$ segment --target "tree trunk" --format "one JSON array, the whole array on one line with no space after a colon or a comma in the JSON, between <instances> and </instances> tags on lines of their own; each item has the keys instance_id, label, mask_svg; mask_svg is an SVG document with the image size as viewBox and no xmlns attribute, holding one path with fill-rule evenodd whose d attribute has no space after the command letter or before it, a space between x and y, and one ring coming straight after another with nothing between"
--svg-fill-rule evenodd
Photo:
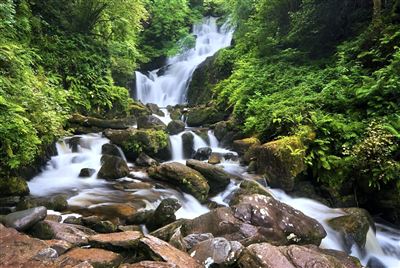
<instances>
[{"instance_id":1,"label":"tree trunk","mask_svg":"<svg viewBox=\"0 0 400 268\"><path fill-rule=\"evenodd\" d=\"M382 0L373 0L373 20L379 19L381 14L382 6Z\"/></svg>"}]
</instances>

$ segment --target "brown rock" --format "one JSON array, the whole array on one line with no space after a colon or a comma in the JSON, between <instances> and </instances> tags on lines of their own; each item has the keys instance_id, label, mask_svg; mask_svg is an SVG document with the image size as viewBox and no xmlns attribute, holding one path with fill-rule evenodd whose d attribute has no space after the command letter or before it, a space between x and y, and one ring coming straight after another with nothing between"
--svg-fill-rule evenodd
<instances>
[{"instance_id":1,"label":"brown rock","mask_svg":"<svg viewBox=\"0 0 400 268\"><path fill-rule=\"evenodd\" d=\"M143 236L141 232L135 231L127 231L125 232L114 233L106 234L100 234L89 237L89 242L92 247L103 248L115 251L120 251L133 248L137 246L139 242L139 239Z\"/></svg>"},{"instance_id":2,"label":"brown rock","mask_svg":"<svg viewBox=\"0 0 400 268\"><path fill-rule=\"evenodd\" d=\"M192 258L186 253L179 250L173 247L167 243L151 235L148 235L140 240L141 244L141 248L156 261L164 261L170 264L174 265L178 268L198 268L202 267L197 261Z\"/></svg>"},{"instance_id":3,"label":"brown rock","mask_svg":"<svg viewBox=\"0 0 400 268\"><path fill-rule=\"evenodd\" d=\"M220 154L216 153L211 153L211 154L208 160L208 163L214 165L221 163L222 156Z\"/></svg>"},{"instance_id":4,"label":"brown rock","mask_svg":"<svg viewBox=\"0 0 400 268\"><path fill-rule=\"evenodd\" d=\"M113 219L117 217L121 219L126 219L130 217L132 215L136 213L136 208L128 204L116 203L108 203L106 204L102 204L91 207L90 210L93 213L99 216L104 216L104 217L109 219Z\"/></svg>"},{"instance_id":5,"label":"brown rock","mask_svg":"<svg viewBox=\"0 0 400 268\"><path fill-rule=\"evenodd\" d=\"M73 249L60 257L58 261L62 267L64 266L71 265L71 266L79 264L86 261L96 268L107 267L115 267L119 265L122 260L122 256L116 253L107 250L90 248L90 249L77 248Z\"/></svg>"},{"instance_id":6,"label":"brown rock","mask_svg":"<svg viewBox=\"0 0 400 268\"><path fill-rule=\"evenodd\" d=\"M67 242L66 241L53 239L54 240L44 240L45 243L51 248L55 250L58 254L58 255L62 255L63 254L67 251L73 247L73 245Z\"/></svg>"},{"instance_id":7,"label":"brown rock","mask_svg":"<svg viewBox=\"0 0 400 268\"><path fill-rule=\"evenodd\" d=\"M131 264L123 264L119 267L122 268L176 268L176 266L175 265L164 262L146 261L142 261L142 262Z\"/></svg>"},{"instance_id":8,"label":"brown rock","mask_svg":"<svg viewBox=\"0 0 400 268\"><path fill-rule=\"evenodd\" d=\"M261 143L257 138L253 137L251 138L247 138L240 140L235 140L233 143L233 149L240 155L242 155L246 153L246 152L251 146L256 145L260 145Z\"/></svg>"}]
</instances>

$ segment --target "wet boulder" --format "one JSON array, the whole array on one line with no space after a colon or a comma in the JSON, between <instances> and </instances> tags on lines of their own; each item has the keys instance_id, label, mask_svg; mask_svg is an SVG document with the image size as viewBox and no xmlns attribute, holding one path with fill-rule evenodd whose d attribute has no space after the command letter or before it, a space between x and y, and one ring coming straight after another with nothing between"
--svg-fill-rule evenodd
<instances>
[{"instance_id":1,"label":"wet boulder","mask_svg":"<svg viewBox=\"0 0 400 268\"><path fill-rule=\"evenodd\" d=\"M233 149L240 155L244 155L250 148L251 147L255 145L260 145L261 143L258 138L252 137L251 138L247 138L239 140L235 140L233 143Z\"/></svg>"},{"instance_id":2,"label":"wet boulder","mask_svg":"<svg viewBox=\"0 0 400 268\"><path fill-rule=\"evenodd\" d=\"M180 163L173 162L171 163L165 163L157 167L153 167L149 169L149 175L154 179L165 181L177 186L183 191L188 193L192 195L196 198L201 202L205 202L207 198L209 190L209 186L206 179L197 171L190 168Z\"/></svg>"},{"instance_id":3,"label":"wet boulder","mask_svg":"<svg viewBox=\"0 0 400 268\"><path fill-rule=\"evenodd\" d=\"M188 126L193 127L198 127L212 124L223 120L226 116L225 112L221 111L220 111L214 107L213 107L199 106L201 107L191 108L187 113L187 118L186 122Z\"/></svg>"},{"instance_id":4,"label":"wet boulder","mask_svg":"<svg viewBox=\"0 0 400 268\"><path fill-rule=\"evenodd\" d=\"M95 268L108 267L117 267L123 260L122 256L114 252L101 249L93 248L76 248L69 251L65 254L60 257L58 261L60 263L60 267L74 267L84 262L87 262Z\"/></svg>"},{"instance_id":5,"label":"wet boulder","mask_svg":"<svg viewBox=\"0 0 400 268\"><path fill-rule=\"evenodd\" d=\"M194 135L190 132L185 132L182 136L182 140L183 148L184 158L193 158L191 157L195 154L194 147Z\"/></svg>"},{"instance_id":6,"label":"wet boulder","mask_svg":"<svg viewBox=\"0 0 400 268\"><path fill-rule=\"evenodd\" d=\"M191 168L201 173L207 181L210 186L210 192L211 194L220 192L222 191L229 185L230 181L230 175L224 171L221 167L219 167L200 161L191 159L186 161L186 165Z\"/></svg>"},{"instance_id":7,"label":"wet boulder","mask_svg":"<svg viewBox=\"0 0 400 268\"><path fill-rule=\"evenodd\" d=\"M94 173L95 175L96 170L91 168L82 168L79 174L79 177L84 178L91 177Z\"/></svg>"},{"instance_id":8,"label":"wet boulder","mask_svg":"<svg viewBox=\"0 0 400 268\"><path fill-rule=\"evenodd\" d=\"M332 219L328 222L330 226L341 234L344 240L348 253L350 253L354 242L361 248L364 248L365 246L367 234L370 226L374 226L374 222L370 214L366 210L359 208L347 208L343 210L348 214L343 216L337 217Z\"/></svg>"},{"instance_id":9,"label":"wet boulder","mask_svg":"<svg viewBox=\"0 0 400 268\"><path fill-rule=\"evenodd\" d=\"M190 250L197 245L202 242L207 240L211 240L215 237L210 233L192 233L194 234L190 234L184 237L183 240L188 250Z\"/></svg>"},{"instance_id":10,"label":"wet boulder","mask_svg":"<svg viewBox=\"0 0 400 268\"><path fill-rule=\"evenodd\" d=\"M158 162L154 159L150 157L144 153L140 153L138 157L135 162L135 163L137 166L146 167L154 166L158 165Z\"/></svg>"},{"instance_id":11,"label":"wet boulder","mask_svg":"<svg viewBox=\"0 0 400 268\"><path fill-rule=\"evenodd\" d=\"M310 267L327 268L335 267L346 268L358 268L362 267L359 260L344 253L339 251L321 249L314 245L310 245L302 246L298 245L282 246L278 247L267 243L261 243L259 244L254 244L247 247L243 252L238 262L240 267L247 268L257 267L264 268L280 267L291 268L306 268Z\"/></svg>"},{"instance_id":12,"label":"wet boulder","mask_svg":"<svg viewBox=\"0 0 400 268\"><path fill-rule=\"evenodd\" d=\"M116 145L108 143L107 143L102 146L102 151L100 152L104 155L113 155L119 157L121 157L121 154L119 149Z\"/></svg>"},{"instance_id":13,"label":"wet boulder","mask_svg":"<svg viewBox=\"0 0 400 268\"><path fill-rule=\"evenodd\" d=\"M143 105L141 102L131 99L130 104L129 102L128 108L129 114L134 116L137 117L144 115L149 115L152 113L147 106Z\"/></svg>"},{"instance_id":14,"label":"wet boulder","mask_svg":"<svg viewBox=\"0 0 400 268\"><path fill-rule=\"evenodd\" d=\"M146 225L150 231L152 231L164 226L175 221L176 219L175 212L182 207L181 206L181 205L177 199L173 198L165 198L167 199L163 199L154 212L151 217L148 218L147 221Z\"/></svg>"},{"instance_id":15,"label":"wet boulder","mask_svg":"<svg viewBox=\"0 0 400 268\"><path fill-rule=\"evenodd\" d=\"M89 237L89 242L91 246L97 248L101 248L114 251L119 252L131 249L135 249L138 245L139 241L143 236L142 232L134 231L124 231L126 232L121 232L109 234L99 234Z\"/></svg>"},{"instance_id":16,"label":"wet boulder","mask_svg":"<svg viewBox=\"0 0 400 268\"><path fill-rule=\"evenodd\" d=\"M148 115L146 116L141 116L138 118L137 125L138 129L149 129L164 130L166 129L166 125L157 117L153 115Z\"/></svg>"},{"instance_id":17,"label":"wet boulder","mask_svg":"<svg viewBox=\"0 0 400 268\"><path fill-rule=\"evenodd\" d=\"M235 190L233 194L229 203L231 206L239 204L242 199L242 198L255 194L263 195L265 196L272 197L272 195L267 189L257 182L252 180L243 180L240 184L239 189Z\"/></svg>"},{"instance_id":18,"label":"wet boulder","mask_svg":"<svg viewBox=\"0 0 400 268\"><path fill-rule=\"evenodd\" d=\"M193 157L194 159L202 161L207 160L210 156L212 152L212 149L209 147L203 147L198 149Z\"/></svg>"},{"instance_id":19,"label":"wet boulder","mask_svg":"<svg viewBox=\"0 0 400 268\"><path fill-rule=\"evenodd\" d=\"M83 225L99 233L112 233L116 231L117 230L117 226L111 222L106 220L102 220L97 216L90 216L88 217L84 217L80 218Z\"/></svg>"},{"instance_id":20,"label":"wet boulder","mask_svg":"<svg viewBox=\"0 0 400 268\"><path fill-rule=\"evenodd\" d=\"M179 120L172 120L167 126L167 132L171 135L175 135L179 133L184 131L185 129L185 123L183 121Z\"/></svg>"},{"instance_id":21,"label":"wet boulder","mask_svg":"<svg viewBox=\"0 0 400 268\"><path fill-rule=\"evenodd\" d=\"M13 228L19 231L24 231L36 224L36 223L45 219L47 215L47 211L46 207L35 207L37 208L33 208L8 214L8 215L5 216L4 221L5 226Z\"/></svg>"},{"instance_id":22,"label":"wet boulder","mask_svg":"<svg viewBox=\"0 0 400 268\"><path fill-rule=\"evenodd\" d=\"M157 104L152 103L148 103L147 105L146 103L146 106L151 112L152 113L162 117L165 116L164 112L159 108Z\"/></svg>"},{"instance_id":23,"label":"wet boulder","mask_svg":"<svg viewBox=\"0 0 400 268\"><path fill-rule=\"evenodd\" d=\"M80 126L91 128L96 128L105 129L109 128L116 129L126 129L133 125L136 121L134 117L121 119L105 119L86 116L84 116L80 114L74 113L69 120L69 122L72 126L73 127L77 125Z\"/></svg>"},{"instance_id":24,"label":"wet boulder","mask_svg":"<svg viewBox=\"0 0 400 268\"><path fill-rule=\"evenodd\" d=\"M234 264L238 259L241 253L244 248L239 242L235 241L229 241L224 238L219 237L217 238L213 238L199 243L193 247L189 253L196 260L206 266L206 265L217 264L215 265L228 266Z\"/></svg>"},{"instance_id":25,"label":"wet boulder","mask_svg":"<svg viewBox=\"0 0 400 268\"><path fill-rule=\"evenodd\" d=\"M43 206L49 209L57 211L63 211L67 209L68 208L67 195L62 194L49 197L26 197L20 200L20 201L17 205L17 210L23 210L40 206Z\"/></svg>"},{"instance_id":26,"label":"wet boulder","mask_svg":"<svg viewBox=\"0 0 400 268\"><path fill-rule=\"evenodd\" d=\"M208 163L214 165L221 163L223 156L221 154L215 153L211 153L211 154L208 160Z\"/></svg>"},{"instance_id":27,"label":"wet boulder","mask_svg":"<svg viewBox=\"0 0 400 268\"><path fill-rule=\"evenodd\" d=\"M129 218L136 213L137 209L132 205L128 203L104 203L89 207L89 211L93 214L102 218L103 219L112 220L113 222L117 218L121 220L125 220Z\"/></svg>"},{"instance_id":28,"label":"wet boulder","mask_svg":"<svg viewBox=\"0 0 400 268\"><path fill-rule=\"evenodd\" d=\"M102 165L98 173L98 177L103 179L110 180L115 180L120 178L125 177L129 174L129 169L127 165L126 161L119 157L114 156L110 156L106 157L102 156Z\"/></svg>"},{"instance_id":29,"label":"wet boulder","mask_svg":"<svg viewBox=\"0 0 400 268\"><path fill-rule=\"evenodd\" d=\"M23 196L28 195L30 191L29 190L26 180L20 177L7 177L5 178L1 178L0 181L0 197L17 196Z\"/></svg>"}]
</instances>

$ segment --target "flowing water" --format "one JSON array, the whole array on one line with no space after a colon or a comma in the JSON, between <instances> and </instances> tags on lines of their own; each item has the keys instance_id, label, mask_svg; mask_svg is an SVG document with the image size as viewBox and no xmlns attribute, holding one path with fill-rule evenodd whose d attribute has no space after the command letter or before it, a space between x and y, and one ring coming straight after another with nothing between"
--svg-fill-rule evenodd
<instances>
[{"instance_id":1,"label":"flowing water","mask_svg":"<svg viewBox=\"0 0 400 268\"><path fill-rule=\"evenodd\" d=\"M172 187L150 179L144 170L139 169L130 163L131 175L114 182L108 182L97 178L97 174L100 168L101 147L110 141L99 134L90 134L72 137L79 140L75 146L71 146L71 137L66 138L57 143L57 155L51 158L43 172L29 182L29 187L33 196L49 196L61 193L66 193L70 196L68 200L73 212L80 213L84 210L107 204L133 204L138 210L153 209L165 198L170 197L178 198L183 207L176 212L177 218L193 218L205 213L210 210L198 202L195 198ZM215 18L205 18L203 23L194 27L193 34L197 36L195 48L175 57L169 59L162 75L157 69L145 75L136 71L136 78L137 98L144 103L154 103L162 107L170 105L185 103L187 86L196 67L207 58L222 48L229 46L232 36L232 31L224 25L218 29ZM376 268L381 267L394 268L400 267L400 231L381 224L377 224L377 230L375 234L370 228L365 249L352 248L351 254L359 258L365 266L369 261L369 267ZM271 190L277 199L294 207L309 216L318 220L324 227L329 235L322 241L321 247L346 251L340 235L327 225L327 220L345 214L341 209L332 209L315 201L304 198L293 198L279 190ZM206 139L196 133L201 130L187 128L184 132L170 137L172 161L185 162L182 135L186 132L190 132L194 138L193 150L203 147L211 147L213 152L221 154L235 153L220 147L217 139L212 131L208 130ZM222 159L220 166L233 175L242 178L231 181L226 190L210 199L215 202L223 205L227 205L232 192L238 188L241 179L249 179L253 176L246 173L246 167L241 166L238 161ZM145 189L141 188L117 189L113 186L116 183L143 182L151 183L152 187ZM79 173L82 168L91 168L96 171L90 178L80 178ZM166 116L157 116L166 124L172 121L166 108L162 110Z\"/></svg>"}]
</instances>

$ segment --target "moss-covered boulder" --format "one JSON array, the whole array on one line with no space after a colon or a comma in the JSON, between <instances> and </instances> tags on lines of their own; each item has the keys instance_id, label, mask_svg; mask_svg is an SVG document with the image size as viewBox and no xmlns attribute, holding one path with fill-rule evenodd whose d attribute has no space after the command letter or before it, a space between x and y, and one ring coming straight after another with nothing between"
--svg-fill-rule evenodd
<instances>
[{"instance_id":1,"label":"moss-covered boulder","mask_svg":"<svg viewBox=\"0 0 400 268\"><path fill-rule=\"evenodd\" d=\"M157 167L150 168L149 173L150 177L159 180L165 181L177 186L183 191L188 193L192 195L196 198L201 202L205 202L208 196L208 193L210 188L208 184L206 179L199 172L184 165L184 164L173 162L171 163L165 163Z\"/></svg>"},{"instance_id":2,"label":"moss-covered boulder","mask_svg":"<svg viewBox=\"0 0 400 268\"><path fill-rule=\"evenodd\" d=\"M305 155L305 147L299 137L295 136L289 136L278 140L266 143L255 148L255 154L257 170L257 174L265 174L268 184L272 187L280 188L287 191L293 191L296 176L305 170L306 166L304 161Z\"/></svg>"},{"instance_id":3,"label":"moss-covered boulder","mask_svg":"<svg viewBox=\"0 0 400 268\"><path fill-rule=\"evenodd\" d=\"M374 229L374 222L370 214L366 210L359 208L347 208L343 210L348 214L343 216L337 217L332 219L328 222L331 227L342 235L344 239L345 245L349 253L351 252L351 248L355 242L360 248L364 248L365 246L367 234L371 225Z\"/></svg>"},{"instance_id":4,"label":"moss-covered boulder","mask_svg":"<svg viewBox=\"0 0 400 268\"><path fill-rule=\"evenodd\" d=\"M144 115L150 115L151 113L150 109L141 103L137 101L132 100L132 101L128 106L128 108L129 114L133 115L136 117L138 117Z\"/></svg>"},{"instance_id":5,"label":"moss-covered boulder","mask_svg":"<svg viewBox=\"0 0 400 268\"><path fill-rule=\"evenodd\" d=\"M272 194L264 187L257 182L252 180L245 180L240 183L240 187L233 194L230 200L229 205L232 206L239 204L242 198L243 198L250 195L257 194L272 197Z\"/></svg>"},{"instance_id":6,"label":"moss-covered boulder","mask_svg":"<svg viewBox=\"0 0 400 268\"><path fill-rule=\"evenodd\" d=\"M147 105L146 103L146 107L151 111L151 113L155 114L159 116L165 116L164 112L159 108L157 104L152 103L148 103Z\"/></svg>"},{"instance_id":7,"label":"moss-covered boulder","mask_svg":"<svg viewBox=\"0 0 400 268\"><path fill-rule=\"evenodd\" d=\"M166 129L166 125L157 117L153 115L144 115L137 118L137 125L138 129L149 129L164 130Z\"/></svg>"},{"instance_id":8,"label":"moss-covered boulder","mask_svg":"<svg viewBox=\"0 0 400 268\"><path fill-rule=\"evenodd\" d=\"M187 120L186 122L188 126L192 127L196 127L208 125L224 120L227 115L223 111L219 111L216 107L212 107L200 106L199 107L191 108L187 113Z\"/></svg>"},{"instance_id":9,"label":"moss-covered boulder","mask_svg":"<svg viewBox=\"0 0 400 268\"><path fill-rule=\"evenodd\" d=\"M160 130L146 129L141 129L141 130L130 128L126 130L113 130L109 129L104 132L105 136L111 140L114 144L119 145L124 152L128 159L135 161L141 152L143 152L152 157L157 155L161 150L168 148L168 136L165 132Z\"/></svg>"},{"instance_id":10,"label":"moss-covered boulder","mask_svg":"<svg viewBox=\"0 0 400 268\"><path fill-rule=\"evenodd\" d=\"M195 153L194 146L194 135L190 132L185 132L182 136L182 140L184 157L187 158L192 158Z\"/></svg>"},{"instance_id":11,"label":"moss-covered boulder","mask_svg":"<svg viewBox=\"0 0 400 268\"><path fill-rule=\"evenodd\" d=\"M176 221L176 219L175 212L182 207L181 206L181 205L177 199L173 198L165 198L167 199L163 199L157 208L151 216L147 219L146 226L150 231L152 231L171 223L175 221Z\"/></svg>"},{"instance_id":12,"label":"moss-covered boulder","mask_svg":"<svg viewBox=\"0 0 400 268\"><path fill-rule=\"evenodd\" d=\"M233 142L236 140L242 139L243 138L243 134L241 130L238 128L239 124L237 123L233 120L230 120L226 121L221 121L216 123L211 126L214 130L214 134L219 141L220 145L226 147L232 147Z\"/></svg>"},{"instance_id":13,"label":"moss-covered boulder","mask_svg":"<svg viewBox=\"0 0 400 268\"><path fill-rule=\"evenodd\" d=\"M185 130L185 123L183 121L179 120L172 120L167 126L167 132L171 135L175 135Z\"/></svg>"},{"instance_id":14,"label":"moss-covered boulder","mask_svg":"<svg viewBox=\"0 0 400 268\"><path fill-rule=\"evenodd\" d=\"M251 147L255 145L261 145L261 143L258 138L252 137L248 138L247 138L239 140L235 140L233 143L233 149L240 155L244 155L249 149Z\"/></svg>"},{"instance_id":15,"label":"moss-covered boulder","mask_svg":"<svg viewBox=\"0 0 400 268\"><path fill-rule=\"evenodd\" d=\"M23 178L17 177L9 177L7 178L1 178L0 181L0 197L15 196L24 196L29 194L29 189L27 183Z\"/></svg>"},{"instance_id":16,"label":"moss-covered boulder","mask_svg":"<svg viewBox=\"0 0 400 268\"><path fill-rule=\"evenodd\" d=\"M98 177L101 178L108 180L114 180L127 176L129 173L129 169L127 165L126 161L119 157L107 155L102 156L102 165L98 173Z\"/></svg>"}]
</instances>

